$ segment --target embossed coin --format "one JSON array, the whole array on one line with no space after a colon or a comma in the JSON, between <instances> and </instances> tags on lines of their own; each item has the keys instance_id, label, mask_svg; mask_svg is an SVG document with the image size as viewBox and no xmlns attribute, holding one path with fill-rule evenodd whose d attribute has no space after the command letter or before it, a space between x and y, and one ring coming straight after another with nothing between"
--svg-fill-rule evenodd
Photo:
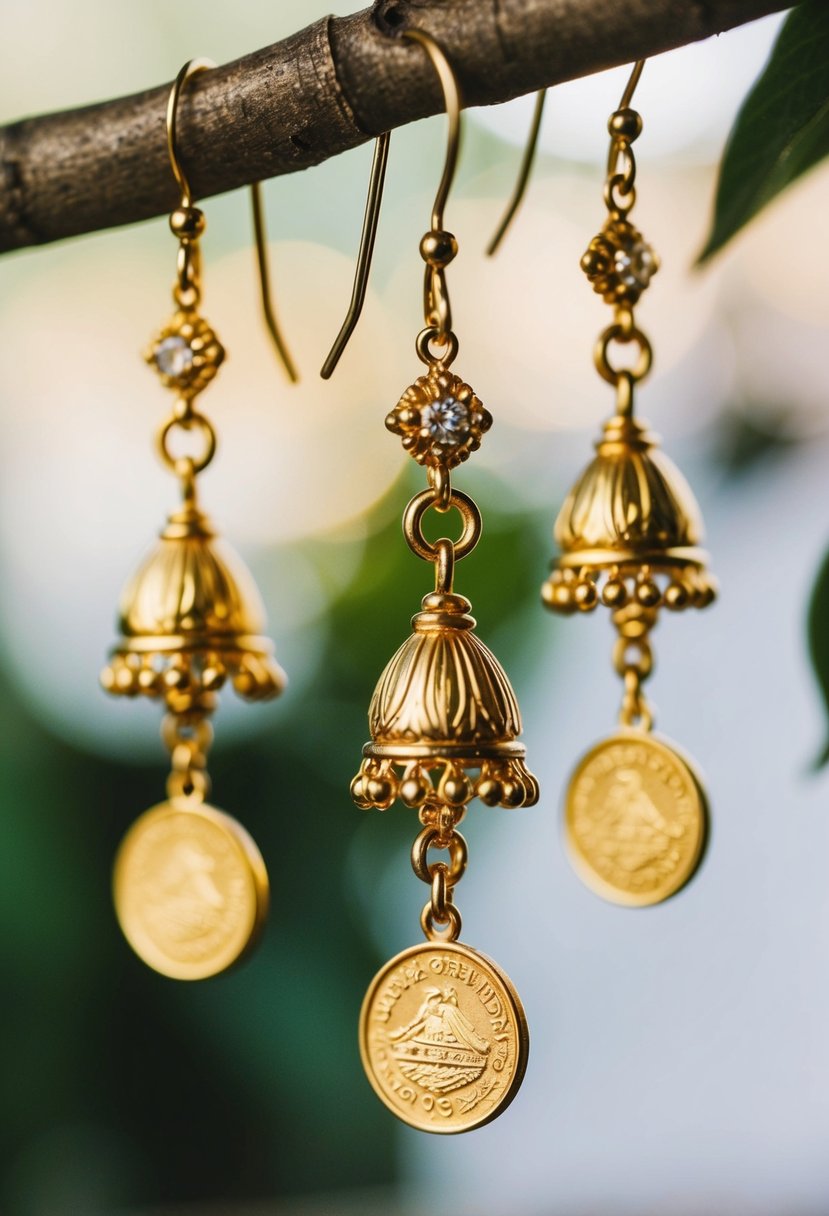
<instances>
[{"instance_id":1,"label":"embossed coin","mask_svg":"<svg viewBox=\"0 0 829 1216\"><path fill-rule=\"evenodd\" d=\"M113 880L114 900L119 923L132 948L146 964L167 977L194 981L214 975L231 966L252 944L265 918L268 900L268 881L264 863L255 843L235 820L213 807L181 799L160 804L143 814L128 831L116 856Z\"/></svg>"},{"instance_id":2,"label":"embossed coin","mask_svg":"<svg viewBox=\"0 0 829 1216\"><path fill-rule=\"evenodd\" d=\"M690 880L702 859L708 830L707 806L701 784L688 763L667 744L642 731L626 729L596 745L582 758L572 777L566 796L565 831L570 856L578 874L596 893L613 902L629 906L645 906L659 903L676 893Z\"/></svg>"},{"instance_id":3,"label":"embossed coin","mask_svg":"<svg viewBox=\"0 0 829 1216\"><path fill-rule=\"evenodd\" d=\"M359 1032L361 1057L367 1076L379 1097L399 1119L420 1130L446 1134L465 1132L488 1122L504 1110L519 1089L526 1068L529 1040L523 1005L509 980L489 958L458 942L428 942L403 951L384 966L371 983L361 1009Z\"/></svg>"}]
</instances>

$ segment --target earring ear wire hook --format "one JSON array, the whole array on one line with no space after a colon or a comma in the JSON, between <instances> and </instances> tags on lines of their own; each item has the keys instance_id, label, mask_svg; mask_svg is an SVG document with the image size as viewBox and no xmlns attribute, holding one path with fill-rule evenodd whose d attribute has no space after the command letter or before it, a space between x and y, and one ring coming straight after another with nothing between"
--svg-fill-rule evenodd
<instances>
[{"instance_id":1,"label":"earring ear wire hook","mask_svg":"<svg viewBox=\"0 0 829 1216\"><path fill-rule=\"evenodd\" d=\"M295 383L299 380L298 374L278 325L272 302L267 251L267 240L260 182L251 183L252 215L260 289L261 303L265 322L277 354L291 382ZM179 156L177 121L180 99L185 83L201 71L213 69L217 66L212 60L205 58L194 58L185 63L175 80L168 99L166 118L167 146L171 168L180 192L180 207L187 210L193 206L192 190ZM198 245L194 250L198 258Z\"/></svg>"},{"instance_id":2,"label":"earring ear wire hook","mask_svg":"<svg viewBox=\"0 0 829 1216\"><path fill-rule=\"evenodd\" d=\"M525 195L536 153L547 91L543 89L536 93L533 116L527 141L524 150L517 179L510 199L499 224L486 250L486 255L491 257L495 254L512 222Z\"/></svg>"},{"instance_id":3,"label":"earring ear wire hook","mask_svg":"<svg viewBox=\"0 0 829 1216\"><path fill-rule=\"evenodd\" d=\"M487 256L494 256L512 222L525 195L536 153L547 90L543 89L536 94L535 105L529 133L514 189L499 225L486 250ZM619 111L629 107L646 61L640 60L635 63L619 104ZM614 159L617 148L615 142L610 152Z\"/></svg>"},{"instance_id":4,"label":"earring ear wire hook","mask_svg":"<svg viewBox=\"0 0 829 1216\"><path fill-rule=\"evenodd\" d=\"M364 304L380 213L391 132L384 132L376 140L351 300L345 320L320 372L322 379L330 379L357 324ZM432 208L432 232L442 232L444 225L444 211L455 174L460 150L461 134L460 119L462 104L458 83L448 59L438 43L426 32L416 28L403 30L399 36L418 43L427 53L440 81L448 122L446 154L442 173ZM430 311L430 277L433 268L427 265L426 312Z\"/></svg>"}]
</instances>

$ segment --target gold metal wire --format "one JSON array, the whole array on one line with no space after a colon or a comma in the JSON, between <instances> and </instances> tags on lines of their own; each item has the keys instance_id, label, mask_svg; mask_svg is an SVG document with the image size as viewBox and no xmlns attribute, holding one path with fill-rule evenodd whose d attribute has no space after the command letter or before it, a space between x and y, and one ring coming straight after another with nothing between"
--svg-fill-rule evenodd
<instances>
[{"instance_id":1,"label":"gold metal wire","mask_svg":"<svg viewBox=\"0 0 829 1216\"><path fill-rule=\"evenodd\" d=\"M486 255L491 257L495 254L513 220L526 193L537 149L547 91L543 89L536 93L533 116L527 141L524 149L517 179L510 199L499 224L486 250Z\"/></svg>"},{"instance_id":2,"label":"gold metal wire","mask_svg":"<svg viewBox=\"0 0 829 1216\"><path fill-rule=\"evenodd\" d=\"M290 381L296 383L299 377L278 324L271 296L267 249L267 240L260 183L251 183L252 211L262 310L267 328L278 356ZM166 115L167 146L171 168L180 191L180 208L190 210L193 206L193 197L189 179L181 162L177 129L180 98L186 82L201 71L213 69L218 65L208 58L194 58L185 63L178 74L169 94ZM182 243L185 250L182 273L186 273L188 287L199 278L198 240L189 240Z\"/></svg>"},{"instance_id":3,"label":"gold metal wire","mask_svg":"<svg viewBox=\"0 0 829 1216\"><path fill-rule=\"evenodd\" d=\"M330 378L340 359L361 315L367 289L382 199L391 133L385 132L377 138L370 175L366 206L350 302L344 322L323 364L320 374L323 379ZM419 29L405 29L400 36L421 45L427 53L440 81L448 120L447 145L443 170L432 208L432 231L442 233L445 207L455 174L460 151L462 102L457 80L445 53L430 35ZM427 285L431 275L443 273L427 265ZM427 298L424 305L427 318L432 310L432 302Z\"/></svg>"}]
</instances>

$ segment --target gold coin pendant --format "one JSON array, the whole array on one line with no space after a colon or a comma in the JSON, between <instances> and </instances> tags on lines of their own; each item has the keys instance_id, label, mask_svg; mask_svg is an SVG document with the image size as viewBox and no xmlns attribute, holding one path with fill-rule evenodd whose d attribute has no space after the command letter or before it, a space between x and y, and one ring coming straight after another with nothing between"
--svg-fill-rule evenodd
<instances>
[{"instance_id":1,"label":"gold coin pendant","mask_svg":"<svg viewBox=\"0 0 829 1216\"><path fill-rule=\"evenodd\" d=\"M527 1025L521 1001L507 976L487 957L460 942L428 942L403 951L384 966L371 983L362 1006L359 1031L361 1057L368 1079L381 1100L403 1121L419 1130L442 1134L462 1133L487 1123L503 1111L516 1094L525 1072L529 1043Z\"/></svg>"},{"instance_id":2,"label":"gold coin pendant","mask_svg":"<svg viewBox=\"0 0 829 1216\"><path fill-rule=\"evenodd\" d=\"M251 947L265 919L268 901L268 877L257 845L233 818L210 806L182 798L165 802L149 810L136 821L124 837L114 863L113 891L117 917L130 946L149 967L168 977L184 980L204 979L227 969Z\"/></svg>"},{"instance_id":3,"label":"gold coin pendant","mask_svg":"<svg viewBox=\"0 0 829 1216\"><path fill-rule=\"evenodd\" d=\"M702 860L708 832L708 815L704 789L689 763L665 742L645 732L628 727L593 747L580 761L570 781L565 803L565 835L572 864L583 881L605 900L628 906L646 906L660 903L679 891L692 877Z\"/></svg>"}]
</instances>

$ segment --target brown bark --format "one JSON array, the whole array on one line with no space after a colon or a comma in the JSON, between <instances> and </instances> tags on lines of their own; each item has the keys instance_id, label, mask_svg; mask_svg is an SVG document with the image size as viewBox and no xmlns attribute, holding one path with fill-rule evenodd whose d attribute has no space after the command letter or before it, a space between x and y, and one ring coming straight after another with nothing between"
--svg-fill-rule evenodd
<instances>
[{"instance_id":1,"label":"brown bark","mask_svg":"<svg viewBox=\"0 0 829 1216\"><path fill-rule=\"evenodd\" d=\"M456 70L466 105L496 104L528 92L695 41L788 6L776 0L451 0L377 0L373 7L344 18L325 18L283 41L191 79L181 103L179 140L196 198L206 198L263 179L306 168L360 144L376 134L440 111L440 89L422 48L394 38L404 26L420 26L438 39ZM166 154L164 119L169 83L140 94L75 110L27 119L0 128L0 252L124 224L165 213L176 204L176 193Z\"/></svg>"}]
</instances>

